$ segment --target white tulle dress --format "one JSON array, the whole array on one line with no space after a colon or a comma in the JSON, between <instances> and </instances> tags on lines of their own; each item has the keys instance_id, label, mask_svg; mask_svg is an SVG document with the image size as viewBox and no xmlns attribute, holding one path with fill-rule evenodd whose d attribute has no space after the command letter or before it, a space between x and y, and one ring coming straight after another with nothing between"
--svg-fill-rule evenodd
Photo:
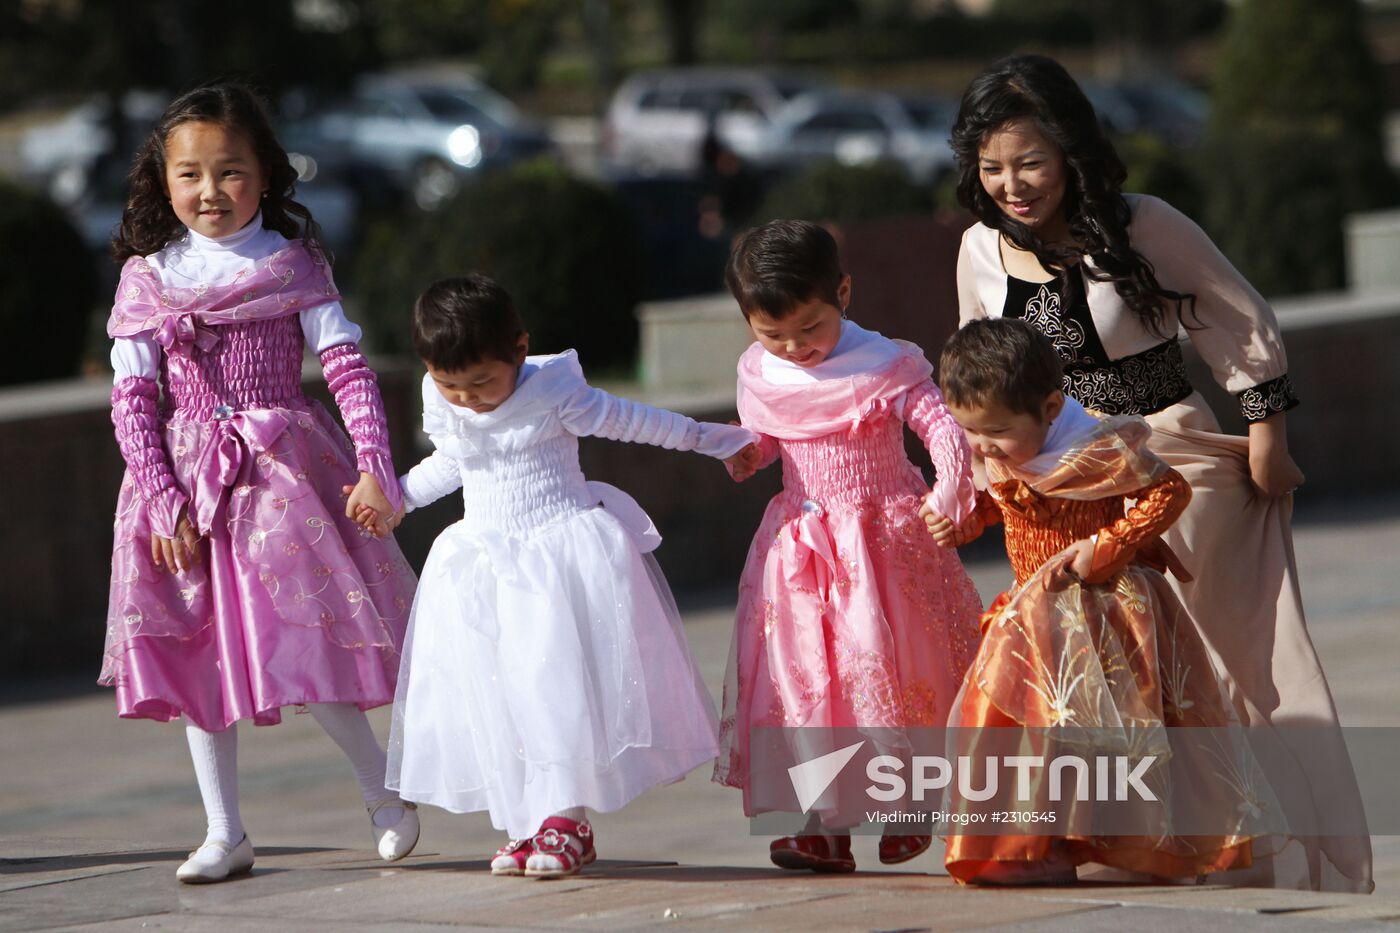
<instances>
[{"instance_id":1,"label":"white tulle dress","mask_svg":"<svg viewBox=\"0 0 1400 933\"><path fill-rule=\"evenodd\" d=\"M670 590L650 553L661 541L647 516L631 498L611 486L586 481L579 466L577 436L592 435L729 457L755 438L746 429L706 423L615 397L587 385L574 352L526 359L513 394L494 411L480 414L447 403L428 377L423 384L424 426L436 450L402 479L408 507L420 507L461 487L465 517L442 531L425 562L411 616L396 696L389 752L388 785L404 798L458 812L489 810L494 826L517 838L533 834L548 816L571 807L615 811L649 788L677 780L717 754L715 710L691 657Z\"/></svg>"}]
</instances>

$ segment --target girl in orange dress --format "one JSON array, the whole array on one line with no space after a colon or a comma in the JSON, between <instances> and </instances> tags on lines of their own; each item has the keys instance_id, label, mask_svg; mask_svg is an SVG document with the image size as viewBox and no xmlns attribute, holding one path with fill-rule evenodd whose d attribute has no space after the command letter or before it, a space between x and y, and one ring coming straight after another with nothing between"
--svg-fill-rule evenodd
<instances>
[{"instance_id":1,"label":"girl in orange dress","mask_svg":"<svg viewBox=\"0 0 1400 933\"><path fill-rule=\"evenodd\" d=\"M1191 876L1251 864L1249 818L1269 809L1251 757L1237 749L1207 759L1178 746L1163 727L1226 727L1236 724L1203 645L1161 571L1179 566L1158 537L1184 510L1192 494L1183 477L1146 448L1151 429L1137 416L1096 418L1060 391L1061 363L1051 343L1023 322L1003 319L970 323L951 338L942 356L941 381L950 410L985 463L988 483L972 519L959 526L928 508L924 516L935 539L946 547L962 544L1001 520L1017 586L997 598L983 617L984 638L950 718L951 727L1022 727L1034 731L1071 727L1102 751L1114 736L1170 762L1175 784L1187 784L1197 825L1202 814L1224 831L1208 836L1175 834L1169 804L1143 804L1134 835L1106 835L1090 800L1061 804L1054 835L953 835L945 863L951 876L965 883L1014 884L1072 883L1077 865L1091 862L1165 878ZM995 730L966 730L973 743L986 744ZM1223 780L1219 762L1227 759L1239 768ZM1165 801L1174 782L1164 780L1157 787Z\"/></svg>"}]
</instances>

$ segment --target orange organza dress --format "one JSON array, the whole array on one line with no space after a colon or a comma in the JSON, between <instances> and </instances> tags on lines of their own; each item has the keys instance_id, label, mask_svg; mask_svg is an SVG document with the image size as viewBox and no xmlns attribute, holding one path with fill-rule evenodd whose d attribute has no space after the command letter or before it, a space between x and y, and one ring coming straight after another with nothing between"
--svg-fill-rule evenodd
<instances>
[{"instance_id":1,"label":"orange organza dress","mask_svg":"<svg viewBox=\"0 0 1400 933\"><path fill-rule=\"evenodd\" d=\"M949 722L953 727L1016 727L1091 735L1090 743L1121 735L1134 752L1154 752L1169 760L1174 752L1164 726L1228 727L1236 723L1200 639L1160 570L1180 567L1158 537L1184 509L1192 493L1182 477L1146 449L1150 429L1140 417L1100 419L1057 458L1042 455L1019 468L996 461L986 463L990 492L980 493L975 525L1004 521L1007 551L1016 577L1016 590L1001 594L983 616L984 637ZM1065 867L1092 862L1163 877L1188 876L1250 865L1250 835L1244 821L1267 804L1252 798L1258 779L1220 780L1219 760L1253 762L1248 753L1234 749L1207 762L1179 752L1171 773L1181 783L1184 763L1193 812L1230 829L1220 836L1173 835L1171 813L1145 812L1137 835L1102 835L1077 829L1095 824L1094 801L1066 803L1055 828L1067 835L952 835L945 862L950 875L961 881L994 880L1006 863ZM1096 535L1091 572L1082 582L1069 573L1065 547ZM989 742L994 730L966 730L964 753ZM1125 498L1137 501L1125 512Z\"/></svg>"}]
</instances>

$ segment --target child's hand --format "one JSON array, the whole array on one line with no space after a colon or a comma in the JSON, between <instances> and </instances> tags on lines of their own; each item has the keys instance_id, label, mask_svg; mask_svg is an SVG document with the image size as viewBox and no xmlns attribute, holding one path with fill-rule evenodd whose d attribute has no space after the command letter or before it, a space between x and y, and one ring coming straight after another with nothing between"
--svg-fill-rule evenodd
<instances>
[{"instance_id":1,"label":"child's hand","mask_svg":"<svg viewBox=\"0 0 1400 933\"><path fill-rule=\"evenodd\" d=\"M921 505L918 515L925 521L927 529L934 539L935 543L944 548L955 548L961 546L976 538L974 524L972 520L962 526L956 526L950 519L936 511L927 500Z\"/></svg>"},{"instance_id":2,"label":"child's hand","mask_svg":"<svg viewBox=\"0 0 1400 933\"><path fill-rule=\"evenodd\" d=\"M1065 569L1080 581L1085 581L1091 573L1094 550L1094 542L1089 539L1080 539L1069 546L1060 554L1066 560Z\"/></svg>"},{"instance_id":3,"label":"child's hand","mask_svg":"<svg viewBox=\"0 0 1400 933\"><path fill-rule=\"evenodd\" d=\"M735 454L723 461L735 482L742 482L756 474L762 455L757 445L752 443L747 445Z\"/></svg>"},{"instance_id":4,"label":"child's hand","mask_svg":"<svg viewBox=\"0 0 1400 933\"><path fill-rule=\"evenodd\" d=\"M394 510L374 477L367 473L361 473L359 483L353 487L343 487L348 496L345 515L368 529L378 537L388 533L390 528L384 518L394 515Z\"/></svg>"},{"instance_id":5,"label":"child's hand","mask_svg":"<svg viewBox=\"0 0 1400 933\"><path fill-rule=\"evenodd\" d=\"M185 571L194 563L200 562L198 547L199 539L183 509L177 523L175 538L165 538L153 533L151 539L151 551L153 564L158 568L166 567L172 571Z\"/></svg>"}]
</instances>

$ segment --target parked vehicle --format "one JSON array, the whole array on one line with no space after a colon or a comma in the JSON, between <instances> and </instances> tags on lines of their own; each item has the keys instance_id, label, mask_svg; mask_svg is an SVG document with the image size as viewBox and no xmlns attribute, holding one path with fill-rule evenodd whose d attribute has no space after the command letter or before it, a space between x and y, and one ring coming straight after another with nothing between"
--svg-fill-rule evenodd
<instances>
[{"instance_id":1,"label":"parked vehicle","mask_svg":"<svg viewBox=\"0 0 1400 933\"><path fill-rule=\"evenodd\" d=\"M111 113L109 101L103 96L95 95L56 120L35 125L22 135L19 144L19 171L25 180L42 189L61 206L70 207L90 198L95 189L111 187L124 180L132 150L143 140L160 115L168 99L164 93L151 91L132 91L122 96L119 117ZM121 126L123 151L119 156L113 152L113 131L116 126Z\"/></svg>"},{"instance_id":2,"label":"parked vehicle","mask_svg":"<svg viewBox=\"0 0 1400 933\"><path fill-rule=\"evenodd\" d=\"M737 68L700 67L642 71L631 76L621 84L613 96L604 121L602 165L606 175L622 175L695 177L703 172L702 148L711 129L719 144L741 154L752 150L776 113L798 94L818 86L814 80L800 74Z\"/></svg>"},{"instance_id":3,"label":"parked vehicle","mask_svg":"<svg viewBox=\"0 0 1400 933\"><path fill-rule=\"evenodd\" d=\"M1174 78L1164 76L1154 79L1128 79L1110 82L1084 82L1083 87L1106 129L1114 133L1127 134L1143 132L1156 136L1175 147L1188 148L1198 143L1203 135L1208 116L1208 99L1206 95Z\"/></svg>"},{"instance_id":4,"label":"parked vehicle","mask_svg":"<svg viewBox=\"0 0 1400 933\"><path fill-rule=\"evenodd\" d=\"M288 149L358 179L379 179L410 197L420 207L431 210L456 191L464 178L489 169L536 156L557 154L553 143L542 125L522 115L510 101L473 78L461 75L448 78L379 75L361 79L349 99L287 124L283 136Z\"/></svg>"},{"instance_id":5,"label":"parked vehicle","mask_svg":"<svg viewBox=\"0 0 1400 933\"><path fill-rule=\"evenodd\" d=\"M890 159L903 167L913 183L932 184L953 168L954 158L948 143L952 119L952 107L938 98L876 92L823 90L797 96L775 116L769 129L758 139L751 150L739 152L766 170L781 172L795 171L817 162L832 161L854 165Z\"/></svg>"}]
</instances>

